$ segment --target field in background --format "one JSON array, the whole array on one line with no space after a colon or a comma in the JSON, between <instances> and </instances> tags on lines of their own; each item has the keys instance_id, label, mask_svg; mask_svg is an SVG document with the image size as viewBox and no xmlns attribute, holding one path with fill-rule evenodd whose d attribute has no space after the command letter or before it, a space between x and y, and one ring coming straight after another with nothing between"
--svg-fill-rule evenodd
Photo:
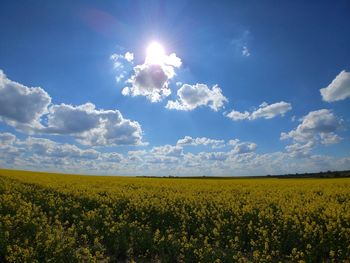
<instances>
[{"instance_id":1,"label":"field in background","mask_svg":"<svg viewBox=\"0 0 350 263\"><path fill-rule=\"evenodd\" d=\"M140 262L267 262L275 261L304 262L349 262L350 254L350 179L235 179L229 180L137 178L66 175L16 171L0 170L0 262L48 262L129 262L133 260Z\"/></svg>"}]
</instances>

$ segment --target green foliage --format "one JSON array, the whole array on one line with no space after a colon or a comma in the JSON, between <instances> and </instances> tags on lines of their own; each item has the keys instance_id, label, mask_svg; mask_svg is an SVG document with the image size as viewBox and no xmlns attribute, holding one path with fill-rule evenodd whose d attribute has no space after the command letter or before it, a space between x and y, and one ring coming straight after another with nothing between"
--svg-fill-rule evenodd
<instances>
[{"instance_id":1,"label":"green foliage","mask_svg":"<svg viewBox=\"0 0 350 263\"><path fill-rule=\"evenodd\" d=\"M311 179L287 180L271 179L208 180L192 179L169 179L79 176L20 172L0 171L0 262L202 262L349 262L350 252L350 179L331 179L323 180Z\"/></svg>"}]
</instances>

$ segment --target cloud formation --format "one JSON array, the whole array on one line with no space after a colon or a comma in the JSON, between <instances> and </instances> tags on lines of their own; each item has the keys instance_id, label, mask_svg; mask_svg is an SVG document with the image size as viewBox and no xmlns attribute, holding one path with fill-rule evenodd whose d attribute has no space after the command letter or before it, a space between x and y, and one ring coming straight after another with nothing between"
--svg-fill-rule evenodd
<instances>
[{"instance_id":1,"label":"cloud formation","mask_svg":"<svg viewBox=\"0 0 350 263\"><path fill-rule=\"evenodd\" d=\"M233 148L231 151L232 154L239 154L250 153L255 151L257 147L257 144L250 142L240 142L240 140L239 139L229 140L229 145L233 147Z\"/></svg>"},{"instance_id":2,"label":"cloud formation","mask_svg":"<svg viewBox=\"0 0 350 263\"><path fill-rule=\"evenodd\" d=\"M64 104L56 105L51 103L51 98L42 88L29 88L21 84L10 80L0 70L0 120L22 131L32 134L43 134L70 135L75 137L79 143L91 146L141 145L143 145L142 138L143 133L140 124L137 122L124 118L120 111L116 110L104 110L96 109L95 105L91 103L75 106Z\"/></svg>"},{"instance_id":3,"label":"cloud formation","mask_svg":"<svg viewBox=\"0 0 350 263\"><path fill-rule=\"evenodd\" d=\"M132 175L207 175L219 176L226 175L253 175L276 174L295 172L307 172L323 170L350 169L350 157L339 158L321 155L308 154L306 158L300 158L314 147L310 144L296 143L288 148L286 152L276 152L261 154L255 152L256 144L249 142L241 142L237 139L232 140L227 143L233 147L223 151L208 151L195 153L185 152L181 146L175 145L163 145L144 150L130 151L124 154L113 152L106 152L95 149L88 149L65 143L58 143L48 139L32 137L21 139L10 133L0 133L0 166L10 168L39 170L60 171L97 174ZM296 155L299 150L300 156Z\"/></svg>"},{"instance_id":4,"label":"cloud formation","mask_svg":"<svg viewBox=\"0 0 350 263\"><path fill-rule=\"evenodd\" d=\"M180 146L165 145L163 146L153 147L151 151L152 154L160 156L170 156L179 157L183 155L183 148Z\"/></svg>"},{"instance_id":5,"label":"cloud formation","mask_svg":"<svg viewBox=\"0 0 350 263\"><path fill-rule=\"evenodd\" d=\"M110 56L110 58L114 63L114 68L124 68L124 66L125 62L129 62L129 63L133 62L134 58L134 54L130 52L126 52L124 55L122 54L115 53Z\"/></svg>"},{"instance_id":6,"label":"cloud formation","mask_svg":"<svg viewBox=\"0 0 350 263\"><path fill-rule=\"evenodd\" d=\"M131 68L134 58L134 54L130 52L126 52L124 55L122 54L115 53L110 56L110 58L113 62L114 69L117 71L117 75L116 75L115 79L117 83L121 82L127 75Z\"/></svg>"},{"instance_id":7,"label":"cloud formation","mask_svg":"<svg viewBox=\"0 0 350 263\"><path fill-rule=\"evenodd\" d=\"M186 136L183 138L178 140L176 144L176 145L183 146L197 146L201 145L206 146L211 145L212 148L220 148L225 146L225 144L224 140L219 140L202 137L193 138L190 136Z\"/></svg>"},{"instance_id":8,"label":"cloud formation","mask_svg":"<svg viewBox=\"0 0 350 263\"><path fill-rule=\"evenodd\" d=\"M142 145L142 132L141 127L138 122L125 119L118 110L100 110L96 109L94 104L90 103L86 103L86 104L75 106L65 104L55 105L50 108L48 116L48 126L41 131L48 133L66 135L74 135L81 144L92 146L121 145Z\"/></svg>"},{"instance_id":9,"label":"cloud formation","mask_svg":"<svg viewBox=\"0 0 350 263\"><path fill-rule=\"evenodd\" d=\"M48 139L40 138L28 137L22 145L25 145L29 151L30 151L34 154L41 156L45 156L58 158L79 159L98 159L101 153L93 149L88 149L84 150L74 145L68 144L60 144Z\"/></svg>"},{"instance_id":10,"label":"cloud formation","mask_svg":"<svg viewBox=\"0 0 350 263\"><path fill-rule=\"evenodd\" d=\"M290 153L290 156L293 157L299 158L304 157L309 157L312 150L316 145L315 141L310 141L303 144L304 143L296 143L289 145L288 144L285 148L288 153Z\"/></svg>"},{"instance_id":11,"label":"cloud formation","mask_svg":"<svg viewBox=\"0 0 350 263\"><path fill-rule=\"evenodd\" d=\"M326 109L322 109L320 110L310 112L300 120L301 122L296 128L286 133L282 132L280 138L281 140L292 139L294 144L286 146L286 150L294 156L308 156L311 150L318 144L322 144L327 145L339 143L342 138L336 133L342 126L343 120L334 115L333 111Z\"/></svg>"},{"instance_id":12,"label":"cloud formation","mask_svg":"<svg viewBox=\"0 0 350 263\"><path fill-rule=\"evenodd\" d=\"M41 116L47 112L47 107L51 102L51 98L46 91L39 87L27 87L21 84L11 80L6 77L2 70L0 70L0 119L10 125L22 130L28 130L31 128L39 128L42 126L40 122Z\"/></svg>"},{"instance_id":13,"label":"cloud formation","mask_svg":"<svg viewBox=\"0 0 350 263\"><path fill-rule=\"evenodd\" d=\"M264 102L260 105L258 109L252 112L244 111L246 112L241 112L233 110L225 115L232 120L236 121L248 119L246 120L253 120L261 118L267 119L271 119L277 116L284 116L286 112L290 111L292 108L291 104L283 101L271 104Z\"/></svg>"},{"instance_id":14,"label":"cloud formation","mask_svg":"<svg viewBox=\"0 0 350 263\"><path fill-rule=\"evenodd\" d=\"M207 85L203 84L197 84L193 85L185 84L177 91L177 100L173 101L169 100L166 106L167 109L172 109L176 110L189 111L193 110L201 106L209 106L212 110L217 111L225 105L223 104L229 100L222 94L222 91L218 85L214 85L210 90Z\"/></svg>"},{"instance_id":15,"label":"cloud formation","mask_svg":"<svg viewBox=\"0 0 350 263\"><path fill-rule=\"evenodd\" d=\"M335 133L342 125L342 119L338 118L331 110L325 109L310 112L300 120L302 122L297 127L297 128L287 133L281 132L281 140L288 139L292 139L297 142L306 142L312 140L316 141L318 140L324 144L329 144L338 142L341 138Z\"/></svg>"},{"instance_id":16,"label":"cloud formation","mask_svg":"<svg viewBox=\"0 0 350 263\"><path fill-rule=\"evenodd\" d=\"M169 87L169 83L171 79L175 76L175 69L180 67L182 63L180 58L177 57L175 53L169 55L163 54L158 54L161 56L157 58L157 63L154 63L154 58L146 57L144 64L138 65L134 67L134 73L127 81L131 86L125 87L122 91L122 95L135 97L136 96L145 96L149 100L154 103L160 101L171 94L171 91Z\"/></svg>"},{"instance_id":17,"label":"cloud formation","mask_svg":"<svg viewBox=\"0 0 350 263\"><path fill-rule=\"evenodd\" d=\"M126 52L124 56L124 57L128 62L132 62L134 59L134 54L130 52Z\"/></svg>"},{"instance_id":18,"label":"cloud formation","mask_svg":"<svg viewBox=\"0 0 350 263\"><path fill-rule=\"evenodd\" d=\"M13 144L15 142L16 138L16 136L10 133L0 133L0 146L9 145Z\"/></svg>"},{"instance_id":19,"label":"cloud formation","mask_svg":"<svg viewBox=\"0 0 350 263\"><path fill-rule=\"evenodd\" d=\"M331 102L343 100L350 97L350 72L347 72L343 69L329 85L325 88L320 89L320 92L323 100L327 102Z\"/></svg>"}]
</instances>

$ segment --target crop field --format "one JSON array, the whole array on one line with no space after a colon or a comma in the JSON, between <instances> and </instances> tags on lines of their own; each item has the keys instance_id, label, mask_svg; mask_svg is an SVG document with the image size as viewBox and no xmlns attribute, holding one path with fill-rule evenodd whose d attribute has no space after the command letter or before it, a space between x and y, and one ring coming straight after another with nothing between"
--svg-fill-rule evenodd
<instances>
[{"instance_id":1,"label":"crop field","mask_svg":"<svg viewBox=\"0 0 350 263\"><path fill-rule=\"evenodd\" d=\"M218 180L198 179L170 179L119 177L83 176L0 170L0 262L349 262L350 254L350 179L222 179Z\"/></svg>"}]
</instances>

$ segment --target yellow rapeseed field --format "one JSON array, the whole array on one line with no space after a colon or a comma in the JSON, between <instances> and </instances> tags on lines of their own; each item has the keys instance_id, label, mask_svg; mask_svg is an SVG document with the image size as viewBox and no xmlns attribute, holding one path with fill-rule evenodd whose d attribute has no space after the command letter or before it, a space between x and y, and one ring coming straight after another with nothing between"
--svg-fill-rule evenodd
<instances>
[{"instance_id":1,"label":"yellow rapeseed field","mask_svg":"<svg viewBox=\"0 0 350 263\"><path fill-rule=\"evenodd\" d=\"M350 254L350 179L169 179L70 175L0 170L0 262L203 262L349 262Z\"/></svg>"}]
</instances>

